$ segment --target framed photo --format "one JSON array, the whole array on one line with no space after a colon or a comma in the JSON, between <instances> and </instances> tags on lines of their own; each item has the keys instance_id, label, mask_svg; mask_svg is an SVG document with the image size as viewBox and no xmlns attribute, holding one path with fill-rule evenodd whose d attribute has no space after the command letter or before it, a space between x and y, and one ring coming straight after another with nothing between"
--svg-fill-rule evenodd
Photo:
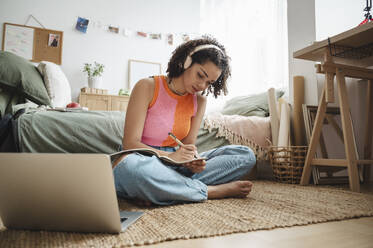
<instances>
[{"instance_id":1,"label":"framed photo","mask_svg":"<svg viewBox=\"0 0 373 248\"><path fill-rule=\"evenodd\" d=\"M83 33L86 33L87 32L88 24L89 24L89 20L84 18L78 17L75 29Z\"/></svg>"},{"instance_id":2,"label":"framed photo","mask_svg":"<svg viewBox=\"0 0 373 248\"><path fill-rule=\"evenodd\" d=\"M54 34L50 33L49 35L48 46L53 47L57 47L59 46L60 36L59 34Z\"/></svg>"},{"instance_id":3,"label":"framed photo","mask_svg":"<svg viewBox=\"0 0 373 248\"><path fill-rule=\"evenodd\" d=\"M118 27L110 26L108 28L109 31L115 33L119 33L119 28Z\"/></svg>"},{"instance_id":4,"label":"framed photo","mask_svg":"<svg viewBox=\"0 0 373 248\"><path fill-rule=\"evenodd\" d=\"M157 75L161 75L162 72L161 67L161 63L156 62L152 62L137 60L131 59L129 60L128 79L128 89L132 90L132 89L137 82L141 79L146 78Z\"/></svg>"},{"instance_id":5,"label":"framed photo","mask_svg":"<svg viewBox=\"0 0 373 248\"><path fill-rule=\"evenodd\" d=\"M340 111L339 107L327 107L324 122L320 136L319 145L316 150L315 157L322 158L330 158L336 156L345 156L345 154L338 154L334 151L344 151L344 141L342 129ZM338 176L339 172L347 170L347 167L313 166L312 173L314 184L339 184L348 183L348 176ZM302 104L307 142L309 144L317 112L318 106ZM359 168L360 180L362 180L362 168ZM325 139L324 134L328 134L328 139ZM329 147L329 150L326 148Z\"/></svg>"}]
</instances>

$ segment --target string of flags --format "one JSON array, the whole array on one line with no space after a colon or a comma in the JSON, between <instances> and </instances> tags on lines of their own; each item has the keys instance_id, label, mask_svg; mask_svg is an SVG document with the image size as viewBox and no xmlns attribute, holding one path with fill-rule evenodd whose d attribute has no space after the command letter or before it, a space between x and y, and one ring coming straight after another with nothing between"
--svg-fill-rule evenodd
<instances>
[{"instance_id":1,"label":"string of flags","mask_svg":"<svg viewBox=\"0 0 373 248\"><path fill-rule=\"evenodd\" d=\"M90 20L82 17L78 17L77 22L75 27L78 31L83 33L87 33L88 26L98 29L103 29L109 32L122 35L125 37L132 37L149 38L154 40L158 40L165 39L169 45L173 45L175 41L175 38L180 38L184 42L185 42L198 36L201 34L179 33L157 33L140 31L136 31L129 28L123 28L118 26L110 25L104 25L99 21Z\"/></svg>"}]
</instances>

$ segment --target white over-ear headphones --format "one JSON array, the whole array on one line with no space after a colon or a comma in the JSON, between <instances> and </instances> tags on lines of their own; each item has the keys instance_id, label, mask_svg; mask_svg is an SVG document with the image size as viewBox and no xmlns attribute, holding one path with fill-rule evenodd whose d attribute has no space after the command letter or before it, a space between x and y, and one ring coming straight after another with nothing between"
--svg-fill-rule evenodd
<instances>
[{"instance_id":1,"label":"white over-ear headphones","mask_svg":"<svg viewBox=\"0 0 373 248\"><path fill-rule=\"evenodd\" d=\"M190 67L192 63L192 59L191 56L195 53L201 50L212 48L213 48L219 51L223 54L225 53L217 46L212 44L205 44L203 45L202 45L195 47L193 51L187 56L185 61L184 64L184 69L186 69Z\"/></svg>"}]
</instances>

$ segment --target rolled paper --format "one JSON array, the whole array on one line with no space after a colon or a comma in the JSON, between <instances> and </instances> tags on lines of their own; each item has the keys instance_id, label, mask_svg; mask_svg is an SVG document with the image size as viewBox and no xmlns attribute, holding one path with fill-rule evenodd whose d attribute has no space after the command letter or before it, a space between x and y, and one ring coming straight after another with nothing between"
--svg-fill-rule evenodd
<instances>
[{"instance_id":1,"label":"rolled paper","mask_svg":"<svg viewBox=\"0 0 373 248\"><path fill-rule=\"evenodd\" d=\"M288 103L287 103L284 99L281 104L281 113L279 129L278 146L289 146L289 140L290 120L290 108Z\"/></svg>"},{"instance_id":2,"label":"rolled paper","mask_svg":"<svg viewBox=\"0 0 373 248\"><path fill-rule=\"evenodd\" d=\"M268 101L270 116L271 129L272 137L272 144L273 146L277 146L278 142L279 121L279 119L277 111L276 99L275 94L275 90L274 88L270 88L269 90L268 88Z\"/></svg>"},{"instance_id":3,"label":"rolled paper","mask_svg":"<svg viewBox=\"0 0 373 248\"><path fill-rule=\"evenodd\" d=\"M306 145L305 132L304 118L303 116L302 105L304 102L304 77L302 76L294 76L293 79L293 120L292 118L293 127L294 141L295 145L299 146Z\"/></svg>"},{"instance_id":4,"label":"rolled paper","mask_svg":"<svg viewBox=\"0 0 373 248\"><path fill-rule=\"evenodd\" d=\"M287 101L282 97L278 99L278 104L277 102L278 108L278 115L280 119L281 116L281 111L282 103L287 103Z\"/></svg>"}]
</instances>

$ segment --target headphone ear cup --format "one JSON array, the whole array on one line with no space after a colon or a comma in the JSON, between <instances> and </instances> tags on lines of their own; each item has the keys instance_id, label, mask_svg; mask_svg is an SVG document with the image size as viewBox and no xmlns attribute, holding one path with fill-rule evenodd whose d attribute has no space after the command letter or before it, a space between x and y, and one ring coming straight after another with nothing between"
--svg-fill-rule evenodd
<instances>
[{"instance_id":1,"label":"headphone ear cup","mask_svg":"<svg viewBox=\"0 0 373 248\"><path fill-rule=\"evenodd\" d=\"M190 67L192 63L192 59L190 55L188 55L184 63L184 69L186 69Z\"/></svg>"}]
</instances>

